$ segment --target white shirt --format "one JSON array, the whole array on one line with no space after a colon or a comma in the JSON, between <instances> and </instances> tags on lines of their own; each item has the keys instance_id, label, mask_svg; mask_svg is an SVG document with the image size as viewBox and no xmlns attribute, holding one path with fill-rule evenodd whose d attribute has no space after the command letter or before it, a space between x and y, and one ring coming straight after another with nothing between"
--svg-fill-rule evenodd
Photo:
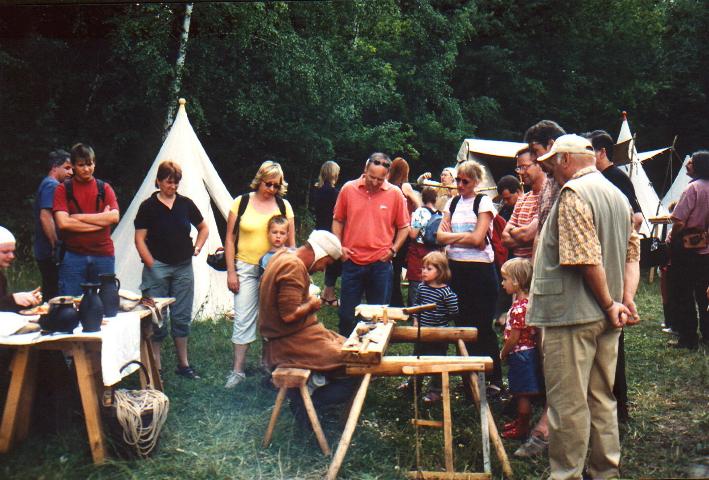
<instances>
[{"instance_id":1,"label":"white shirt","mask_svg":"<svg viewBox=\"0 0 709 480\"><path fill-rule=\"evenodd\" d=\"M473 210L475 195L467 199L461 197L457 204L451 220L451 228L453 233L469 232L473 232L477 225L477 216ZM486 243L485 248L481 250L473 246L456 244L451 244L446 247L446 252L449 259L459 261L490 263L494 262L494 253L490 243ZM492 201L489 196L483 195L479 205L479 212L490 212L494 218L497 213ZM445 205L444 212L450 213L451 198ZM493 224L491 220L489 228L489 236L492 236Z\"/></svg>"}]
</instances>

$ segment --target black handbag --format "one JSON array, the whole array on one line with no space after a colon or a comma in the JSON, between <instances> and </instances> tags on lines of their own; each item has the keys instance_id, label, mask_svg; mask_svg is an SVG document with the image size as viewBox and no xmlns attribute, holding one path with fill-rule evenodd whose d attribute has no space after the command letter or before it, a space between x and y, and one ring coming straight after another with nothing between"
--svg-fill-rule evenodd
<instances>
[{"instance_id":1,"label":"black handbag","mask_svg":"<svg viewBox=\"0 0 709 480\"><path fill-rule=\"evenodd\" d=\"M225 271L227 270L226 266L225 253L224 249L220 247L213 253L207 255L207 264L214 269L218 271Z\"/></svg>"},{"instance_id":2,"label":"black handbag","mask_svg":"<svg viewBox=\"0 0 709 480\"><path fill-rule=\"evenodd\" d=\"M669 249L667 243L655 237L646 237L640 239L640 248L641 252L640 259L640 266L643 268L649 268L667 265L669 261Z\"/></svg>"}]
</instances>

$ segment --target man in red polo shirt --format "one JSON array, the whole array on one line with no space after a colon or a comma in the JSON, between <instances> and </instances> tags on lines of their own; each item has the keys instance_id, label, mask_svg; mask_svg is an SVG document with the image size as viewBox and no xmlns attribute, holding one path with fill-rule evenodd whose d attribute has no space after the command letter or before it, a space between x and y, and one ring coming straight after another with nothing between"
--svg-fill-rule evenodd
<instances>
[{"instance_id":1,"label":"man in red polo shirt","mask_svg":"<svg viewBox=\"0 0 709 480\"><path fill-rule=\"evenodd\" d=\"M340 319L339 327L340 335L349 336L355 325L354 311L364 293L368 304L389 304L392 287L392 259L398 252L407 237L410 219L405 199L400 189L386 180L392 160L384 153L373 153L366 162L364 174L358 179L347 182L341 189L334 209L332 231L343 243L343 261L339 315Z\"/></svg>"},{"instance_id":2,"label":"man in red polo shirt","mask_svg":"<svg viewBox=\"0 0 709 480\"><path fill-rule=\"evenodd\" d=\"M57 186L55 192L53 208L55 222L61 234L65 249L65 253L59 269L59 294L76 296L82 293L81 283L98 281L98 275L115 272L114 246L110 236L111 226L118 223L119 217L118 205L114 191L109 184L93 177L95 166L95 154L90 146L79 143L72 147L70 157L74 174L72 178Z\"/></svg>"}]
</instances>

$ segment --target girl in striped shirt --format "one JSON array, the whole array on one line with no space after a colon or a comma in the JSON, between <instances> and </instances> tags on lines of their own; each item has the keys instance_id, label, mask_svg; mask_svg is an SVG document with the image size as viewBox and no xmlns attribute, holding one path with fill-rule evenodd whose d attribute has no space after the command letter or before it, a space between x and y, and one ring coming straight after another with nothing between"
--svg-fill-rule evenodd
<instances>
[{"instance_id":1,"label":"girl in striped shirt","mask_svg":"<svg viewBox=\"0 0 709 480\"><path fill-rule=\"evenodd\" d=\"M419 287L415 299L414 306L430 304L437 304L436 309L413 314L413 323L416 327L420 323L422 327L447 327L455 318L458 314L458 298L447 283L450 281L451 275L446 254L434 250L423 257L421 276L422 282ZM448 342L436 343L422 342L415 345L414 355L436 355L445 356L448 349ZM440 376L434 375L430 383L430 389L423 399L424 403L431 404L441 400L441 381Z\"/></svg>"}]
</instances>

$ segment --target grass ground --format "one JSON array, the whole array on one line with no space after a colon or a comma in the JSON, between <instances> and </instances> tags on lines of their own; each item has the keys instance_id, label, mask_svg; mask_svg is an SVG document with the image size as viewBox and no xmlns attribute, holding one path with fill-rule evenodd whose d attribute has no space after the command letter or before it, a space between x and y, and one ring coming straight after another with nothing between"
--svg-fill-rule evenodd
<instances>
[{"instance_id":1,"label":"grass ground","mask_svg":"<svg viewBox=\"0 0 709 480\"><path fill-rule=\"evenodd\" d=\"M138 461L112 459L102 466L92 466L78 402L70 401L63 405L68 422L60 432L36 433L9 454L0 456L0 478L15 479L89 478L94 479L152 478L321 479L329 463L323 458L312 435L296 427L287 408L283 411L270 448L262 449L260 444L276 395L261 385L261 378L254 370L236 390L223 390L223 380L231 364L230 322L225 319L195 323L190 341L191 358L204 379L197 381L186 380L173 374L174 350L167 344L164 351L166 393L170 398L170 412L157 453L149 459ZM709 415L707 389L709 366L706 351L671 350L665 346L667 337L660 332L662 313L657 284L643 283L637 296L643 323L626 331L626 344L632 420L621 431L623 447L622 472L625 478L648 478L689 477L698 465L709 464ZM374 379L354 438L339 478L358 479L403 479L403 472L415 467L414 431L409 422L413 415L413 404L394 389L401 379ZM478 416L456 392L453 403L456 470L481 471L482 460ZM442 433L429 430L422 435L422 466L428 470L442 469ZM505 442L517 479L545 478L548 473L546 459L520 460L510 456L519 443ZM323 424L330 443L335 446L341 432L343 412L335 412ZM30 267L17 269L11 279L19 288L33 287L36 279ZM330 328L336 326L336 313L326 306L320 317ZM422 417L441 419L440 407L422 410ZM249 365L256 366L261 348L253 348L249 355ZM410 353L411 346L393 346L391 353ZM501 478L499 465L493 455L494 478ZM497 406L498 426L504 421Z\"/></svg>"}]
</instances>

